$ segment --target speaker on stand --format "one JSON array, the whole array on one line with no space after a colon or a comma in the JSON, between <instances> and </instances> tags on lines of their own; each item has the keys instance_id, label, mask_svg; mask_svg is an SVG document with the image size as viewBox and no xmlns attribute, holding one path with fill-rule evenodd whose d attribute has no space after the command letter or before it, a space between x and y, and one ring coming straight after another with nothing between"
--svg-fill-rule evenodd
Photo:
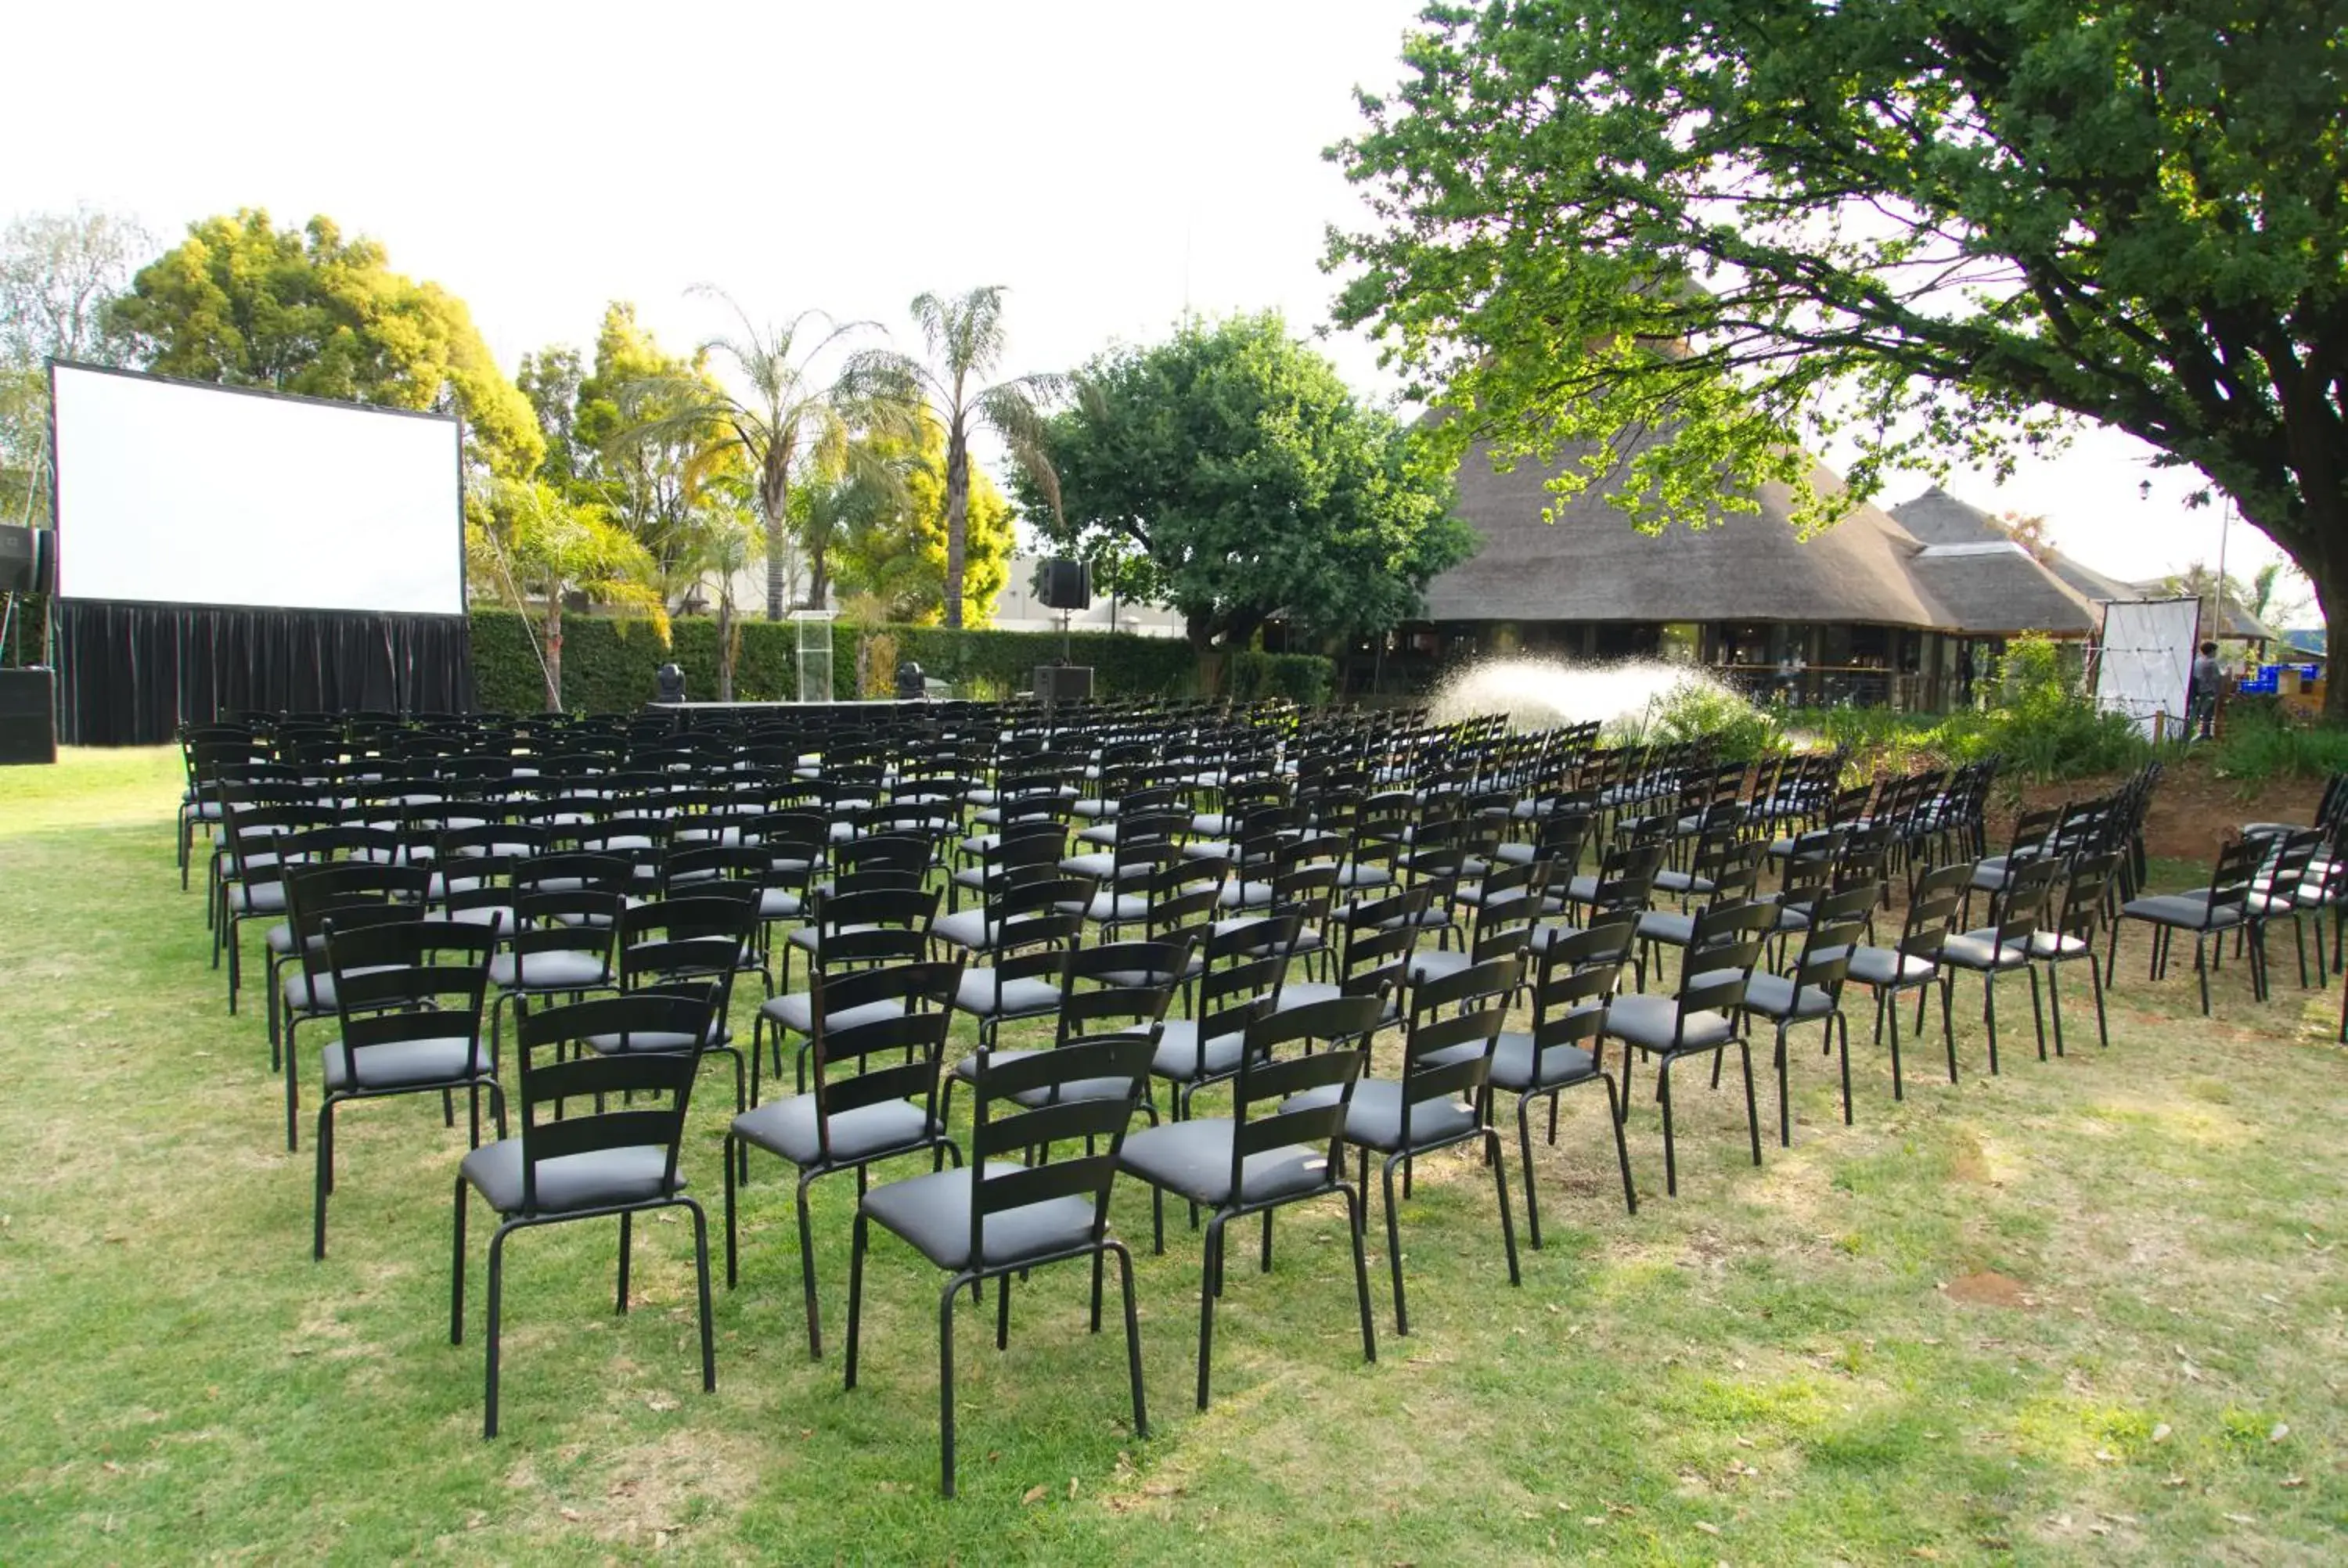
<instances>
[{"instance_id":1,"label":"speaker on stand","mask_svg":"<svg viewBox=\"0 0 2348 1568\"><path fill-rule=\"evenodd\" d=\"M1036 699L1048 704L1085 702L1091 700L1092 669L1071 664L1070 615L1091 608L1092 588L1089 562L1055 557L1043 561L1038 569L1040 596L1045 607L1060 610L1063 637L1063 659L1056 665L1037 666L1034 671Z\"/></svg>"}]
</instances>

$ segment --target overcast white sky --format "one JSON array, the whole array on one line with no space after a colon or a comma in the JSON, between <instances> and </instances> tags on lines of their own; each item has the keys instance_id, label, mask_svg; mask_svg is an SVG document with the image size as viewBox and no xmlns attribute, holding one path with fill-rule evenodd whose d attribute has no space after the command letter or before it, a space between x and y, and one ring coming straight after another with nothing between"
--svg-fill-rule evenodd
<instances>
[{"instance_id":1,"label":"overcast white sky","mask_svg":"<svg viewBox=\"0 0 2348 1568\"><path fill-rule=\"evenodd\" d=\"M1352 192L1319 151L1356 124L1350 88L1390 87L1416 0L1190 0L1180 5L994 0L990 3L550 5L508 0L351 6L310 5L18 6L6 26L9 106L20 151L0 181L0 212L93 205L136 217L166 243L200 215L260 205L283 224L321 212L386 242L396 269L437 281L464 299L503 364L550 342L590 346L605 301L628 298L669 346L682 350L725 322L689 285L716 282L760 319L813 308L910 333L904 307L917 292L1010 284L1013 371L1067 368L1114 341L1150 341L1188 305L1209 313L1278 306L1300 333L1324 324L1333 287L1317 268L1324 226L1359 216ZM1978 476L1951 485L1979 506L2046 514L2058 546L2122 578L2154 576L2218 554L2219 514L2182 505L2197 479L2150 471L2132 439L2098 432L2000 488ZM1357 387L1385 389L1367 345L1338 335L1324 346ZM2276 552L2252 529L2233 529L2228 567L2240 575ZM1888 502L1921 488L1920 477L1894 484Z\"/></svg>"}]
</instances>

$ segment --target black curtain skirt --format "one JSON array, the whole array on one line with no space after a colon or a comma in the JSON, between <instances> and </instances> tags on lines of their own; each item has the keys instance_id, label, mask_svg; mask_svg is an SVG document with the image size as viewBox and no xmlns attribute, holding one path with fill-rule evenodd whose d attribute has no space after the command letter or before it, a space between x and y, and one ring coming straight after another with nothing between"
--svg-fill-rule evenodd
<instances>
[{"instance_id":1,"label":"black curtain skirt","mask_svg":"<svg viewBox=\"0 0 2348 1568\"><path fill-rule=\"evenodd\" d=\"M458 712L472 708L469 617L355 611L209 607L59 600L51 608L59 682L59 740L70 745L129 745L169 743L181 724L208 723L229 713L358 710Z\"/></svg>"}]
</instances>

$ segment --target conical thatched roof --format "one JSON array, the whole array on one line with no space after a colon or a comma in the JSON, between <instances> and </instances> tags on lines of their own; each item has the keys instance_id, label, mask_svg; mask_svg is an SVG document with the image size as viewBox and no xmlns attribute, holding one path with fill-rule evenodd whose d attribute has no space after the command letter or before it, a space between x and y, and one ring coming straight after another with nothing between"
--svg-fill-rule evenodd
<instances>
[{"instance_id":1,"label":"conical thatched roof","mask_svg":"<svg viewBox=\"0 0 2348 1568\"><path fill-rule=\"evenodd\" d=\"M1545 482L1557 470L1526 461L1500 473L1479 445L1457 471L1458 511L1482 536L1478 555L1429 584L1428 616L1437 620L1760 621L1874 623L1988 635L2042 630L2058 636L2088 636L2101 622L2092 598L2018 548L1987 515L1935 490L1920 530L1873 506L1860 505L1837 526L1805 541L1792 528L1792 496L1781 486L1764 487L1758 513L1715 513L1704 529L1673 527L1659 538L1635 532L1595 486L1564 504L1555 525L1540 520L1553 497ZM1839 486L1839 478L1821 466L1812 476L1820 487Z\"/></svg>"}]
</instances>

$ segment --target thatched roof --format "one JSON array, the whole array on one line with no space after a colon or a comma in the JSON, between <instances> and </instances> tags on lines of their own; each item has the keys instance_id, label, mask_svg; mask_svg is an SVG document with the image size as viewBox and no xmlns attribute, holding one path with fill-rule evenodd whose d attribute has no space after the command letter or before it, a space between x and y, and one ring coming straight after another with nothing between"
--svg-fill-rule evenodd
<instances>
[{"instance_id":1,"label":"thatched roof","mask_svg":"<svg viewBox=\"0 0 2348 1568\"><path fill-rule=\"evenodd\" d=\"M1952 614L1960 629L1980 634L2037 630L2058 636L2090 636L2101 629L2100 599L2140 597L2050 550L2043 561L2023 549L1992 515L1935 487L1891 508L1890 515L1925 547L1914 567L1927 589ZM2101 591L2106 585L2123 589L2116 593Z\"/></svg>"},{"instance_id":2,"label":"thatched roof","mask_svg":"<svg viewBox=\"0 0 2348 1568\"><path fill-rule=\"evenodd\" d=\"M1478 555L1429 584L1427 614L1436 620L1757 621L1878 623L1992 636L2036 630L2060 636L2088 636L2101 624L2092 600L2013 545L1988 516L1944 496L1921 532L1873 506L1859 506L1838 525L1804 542L1791 526L1792 497L1783 486L1763 487L1758 514L1715 512L1705 528L1673 528L1658 538L1636 533L1595 486L1563 504L1555 525L1540 520L1554 498L1544 483L1555 470L1527 461L1502 474L1479 446L1464 459L1457 475L1458 511L1483 538ZM1820 467L1811 477L1822 488L1840 485L1838 477Z\"/></svg>"},{"instance_id":3,"label":"thatched roof","mask_svg":"<svg viewBox=\"0 0 2348 1568\"><path fill-rule=\"evenodd\" d=\"M1944 623L1910 579L1906 563L1920 549L1915 540L1879 509L1864 506L1839 525L1804 543L1790 526L1792 497L1781 485L1763 487L1758 514L1715 512L1703 529L1674 526L1659 537L1639 534L1594 487L1565 502L1555 525L1542 521L1543 509L1557 499L1544 483L1556 471L1526 460L1500 473L1479 444L1463 461L1457 475L1457 510L1484 541L1476 557L1436 579L1427 588L1428 618L1438 620L1694 621L1838 621L1931 627Z\"/></svg>"}]
</instances>

